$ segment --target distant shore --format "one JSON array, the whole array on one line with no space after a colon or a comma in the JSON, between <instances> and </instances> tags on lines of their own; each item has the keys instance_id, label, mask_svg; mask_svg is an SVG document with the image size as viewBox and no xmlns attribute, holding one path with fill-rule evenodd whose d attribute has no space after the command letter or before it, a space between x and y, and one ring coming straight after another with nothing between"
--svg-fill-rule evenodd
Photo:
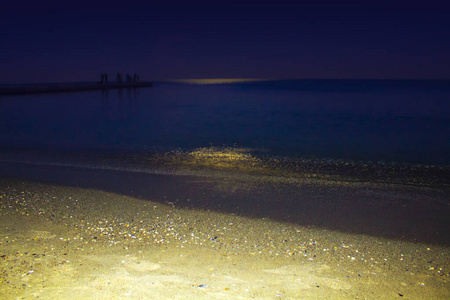
<instances>
[{"instance_id":1,"label":"distant shore","mask_svg":"<svg viewBox=\"0 0 450 300\"><path fill-rule=\"evenodd\" d=\"M8 86L0 87L0 95L13 95L24 94L47 93L74 92L78 91L99 90L117 89L126 88L137 88L152 87L154 83L150 82L124 82L122 83L67 83L43 85L12 86Z\"/></svg>"}]
</instances>

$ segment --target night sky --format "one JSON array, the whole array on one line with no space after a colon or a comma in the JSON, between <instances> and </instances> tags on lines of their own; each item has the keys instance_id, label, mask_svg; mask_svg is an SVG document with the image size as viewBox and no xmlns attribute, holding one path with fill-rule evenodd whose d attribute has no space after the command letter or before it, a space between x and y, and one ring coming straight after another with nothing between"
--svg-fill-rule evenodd
<instances>
[{"instance_id":1,"label":"night sky","mask_svg":"<svg viewBox=\"0 0 450 300\"><path fill-rule=\"evenodd\" d=\"M246 1L229 2L193 1L189 5L173 3L160 5L123 0L118 3L109 2L99 5L70 1L49 5L39 1L30 5L20 1L4 5L0 11L0 84L54 82L95 81L100 79L100 72L108 72L111 80L117 72L140 74L141 80L156 80L190 78L271 78L275 79L296 78L450 79L450 11L447 7L434 5L423 6L407 4L402 6L389 3L367 4L331 1L288 2Z\"/></svg>"}]
</instances>

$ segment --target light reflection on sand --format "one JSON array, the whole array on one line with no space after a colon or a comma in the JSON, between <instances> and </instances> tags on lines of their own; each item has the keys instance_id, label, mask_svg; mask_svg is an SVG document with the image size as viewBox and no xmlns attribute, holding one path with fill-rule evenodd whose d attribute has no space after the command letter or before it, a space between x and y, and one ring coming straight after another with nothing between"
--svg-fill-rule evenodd
<instances>
[{"instance_id":1,"label":"light reflection on sand","mask_svg":"<svg viewBox=\"0 0 450 300\"><path fill-rule=\"evenodd\" d=\"M42 297L48 299L101 299L108 297L150 299L270 299L285 297L289 299L391 299L401 296L420 299L447 299L449 295L448 285L449 271L449 247L353 234L261 218L250 218L233 214L225 214L203 209L192 209L93 190L53 186L1 179L0 208L0 276L0 296L5 299Z\"/></svg>"}]
</instances>

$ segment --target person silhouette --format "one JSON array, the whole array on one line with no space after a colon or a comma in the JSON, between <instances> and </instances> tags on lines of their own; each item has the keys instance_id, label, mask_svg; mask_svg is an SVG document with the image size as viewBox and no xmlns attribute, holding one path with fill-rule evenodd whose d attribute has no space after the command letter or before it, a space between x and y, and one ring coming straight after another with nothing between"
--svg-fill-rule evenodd
<instances>
[{"instance_id":1,"label":"person silhouette","mask_svg":"<svg viewBox=\"0 0 450 300\"><path fill-rule=\"evenodd\" d=\"M123 79L122 74L119 72L118 71L116 78L117 83L122 83Z\"/></svg>"}]
</instances>

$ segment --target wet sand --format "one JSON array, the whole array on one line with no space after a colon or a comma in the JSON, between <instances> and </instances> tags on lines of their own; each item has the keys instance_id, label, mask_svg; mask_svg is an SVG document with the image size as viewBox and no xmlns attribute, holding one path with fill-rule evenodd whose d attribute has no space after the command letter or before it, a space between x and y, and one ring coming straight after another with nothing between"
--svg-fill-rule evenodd
<instances>
[{"instance_id":1,"label":"wet sand","mask_svg":"<svg viewBox=\"0 0 450 300\"><path fill-rule=\"evenodd\" d=\"M260 167L243 168L251 159L246 158L245 162L229 168L220 160L220 168L204 167L198 158L193 164L187 163L171 163L148 168L149 160L139 159L132 163L127 157L126 169L116 159L112 161L96 157L94 165L71 164L52 163L47 161L22 163L0 161L0 176L57 185L100 190L144 200L155 201L163 204L172 203L179 208L208 210L258 219L264 218L276 221L293 223L302 226L313 226L334 231L422 243L450 246L450 205L448 196L449 190L447 170L423 173L416 170L403 172L396 170L374 169L372 178L335 175L321 168L319 172L309 167L306 173L286 171L279 167ZM363 173L352 170L350 174ZM384 176L385 180L381 181L376 179Z\"/></svg>"},{"instance_id":2,"label":"wet sand","mask_svg":"<svg viewBox=\"0 0 450 300\"><path fill-rule=\"evenodd\" d=\"M320 222L286 222L269 214L265 218L261 213L251 216L247 210L237 209L235 213L218 209L218 200L202 204L187 205L196 198L177 198L156 177L152 177L156 182L147 184L147 189L160 190L161 194L145 195L137 191L133 198L125 193L101 188L97 182L96 189L43 184L4 178L0 179L0 293L1 299L32 298L49 299L117 299L128 298L177 299L405 299L449 299L450 247L444 243L428 242L411 238L388 238L375 234L339 231L331 226L319 226ZM235 183L210 184L213 179L204 179L200 189L203 194L222 193L229 198L249 195L244 190L263 198L274 194L255 193L255 186L240 186ZM397 190L394 197L390 188L391 200L409 199L411 193ZM178 181L182 176L170 176L173 186L180 185L178 192L190 190ZM341 195L337 186L326 189L331 193L326 196ZM433 190L425 190L429 204L435 200ZM316 188L315 194L319 200L325 190ZM253 202L254 210L258 211L258 203ZM448 233L449 228L442 228L443 234ZM364 233L364 217L360 221ZM315 219L320 216L312 212ZM301 216L309 216L307 211Z\"/></svg>"}]
</instances>

